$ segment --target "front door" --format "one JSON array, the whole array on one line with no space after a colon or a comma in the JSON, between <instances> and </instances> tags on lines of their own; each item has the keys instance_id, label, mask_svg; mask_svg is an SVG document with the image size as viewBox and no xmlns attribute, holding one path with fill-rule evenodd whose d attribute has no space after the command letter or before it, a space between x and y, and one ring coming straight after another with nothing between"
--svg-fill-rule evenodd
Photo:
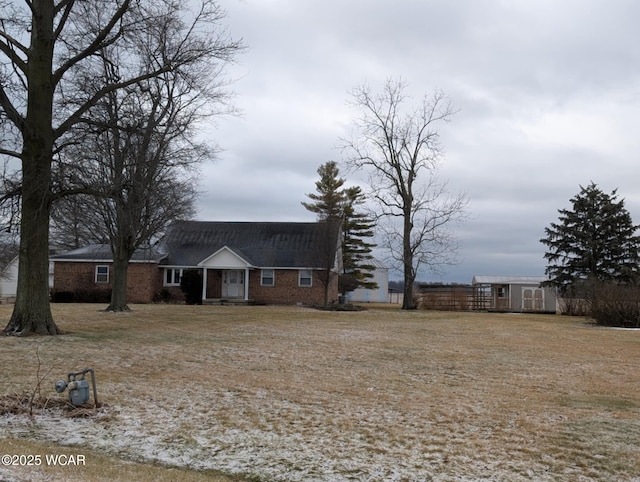
<instances>
[{"instance_id":1,"label":"front door","mask_svg":"<svg viewBox=\"0 0 640 482\"><path fill-rule=\"evenodd\" d=\"M223 277L223 283L222 296L228 298L239 298L244 296L244 272L241 270L225 270Z\"/></svg>"}]
</instances>

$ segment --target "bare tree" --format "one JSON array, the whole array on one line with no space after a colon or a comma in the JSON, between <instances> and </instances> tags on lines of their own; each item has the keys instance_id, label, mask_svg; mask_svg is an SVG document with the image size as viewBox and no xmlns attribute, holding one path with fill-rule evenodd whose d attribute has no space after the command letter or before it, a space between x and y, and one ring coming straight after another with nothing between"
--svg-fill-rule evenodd
<instances>
[{"instance_id":1,"label":"bare tree","mask_svg":"<svg viewBox=\"0 0 640 482\"><path fill-rule=\"evenodd\" d=\"M52 167L56 158L74 139L68 135L73 126L83 123L87 112L109 94L170 72L177 72L197 59L201 59L217 40L226 38L219 27L221 9L214 0L202 0L200 11L188 15L183 1L177 0L115 0L111 2L84 2L73 0L44 0L0 1L3 17L0 27L0 120L3 137L0 153L20 160L21 183L17 192L21 197L21 208L18 292L12 317L2 333L19 335L59 333L49 307L48 276L49 224L52 203L65 188L57 185L52 175ZM101 77L105 58L101 53L117 46L122 46L121 52L135 52L148 46L149 68L141 70L125 55L113 60L117 62L119 76ZM189 17L194 20L172 31L170 36L156 35L170 19L183 19ZM153 46L141 40L151 38L157 41Z\"/></svg>"},{"instance_id":2,"label":"bare tree","mask_svg":"<svg viewBox=\"0 0 640 482\"><path fill-rule=\"evenodd\" d=\"M188 171L207 150L198 146L178 142L186 126L180 125L178 111L171 107L175 99L166 98L153 89L130 88L110 94L87 115L97 123L81 130L81 141L68 151L67 185L73 183L77 190L89 193L60 199L66 205L70 199L81 199L87 209L78 224L93 227L92 236L102 239L110 245L113 259L112 294L108 311L128 311L126 299L128 264L136 249L144 245L150 245L170 221L192 215L197 184ZM72 233L82 229L72 224L74 219L70 217L67 227Z\"/></svg>"},{"instance_id":3,"label":"bare tree","mask_svg":"<svg viewBox=\"0 0 640 482\"><path fill-rule=\"evenodd\" d=\"M52 206L50 229L51 246L56 249L67 250L76 249L91 244L105 244L109 242L100 219L97 215L98 208L95 196L84 194L61 197Z\"/></svg>"},{"instance_id":4,"label":"bare tree","mask_svg":"<svg viewBox=\"0 0 640 482\"><path fill-rule=\"evenodd\" d=\"M128 263L137 248L153 242L171 221L192 216L197 189L196 170L201 161L215 156L215 149L204 143L196 141L197 125L203 118L229 111L226 92L220 82L218 64L228 62L237 51L237 45L222 42L215 48L210 48L178 72L170 71L135 85L110 93L86 113L86 125L77 130L81 140L68 150L72 154L71 161L61 170L68 179L61 182L67 185L77 184L77 190L92 193L95 198L96 216L100 221L99 232L109 241L113 257L112 295L108 311L128 311L126 296ZM115 48L103 50L103 77L121 77L116 59L122 56ZM149 61L151 48L158 41L145 39L137 60L140 70L153 68ZM159 36L172 38L176 27L175 19L166 19L165 25L156 31ZM135 55L129 54L130 64Z\"/></svg>"},{"instance_id":5,"label":"bare tree","mask_svg":"<svg viewBox=\"0 0 640 482\"><path fill-rule=\"evenodd\" d=\"M403 309L414 309L413 288L419 269L428 268L434 270L454 261L457 248L455 238L449 229L450 225L464 216L467 200L463 194L450 195L446 183L441 183L437 176L437 168L442 155L438 127L449 120L454 113L449 100L442 92L436 92L430 97L425 97L413 110L403 110L410 99L405 93L406 84L399 80L388 80L381 94L374 94L367 85L358 87L352 93L352 104L361 114L355 122L355 131L351 139L344 140L343 147L348 167L366 170L369 176L370 197L376 201L380 227L386 231L386 245L394 259L402 263L404 274L404 294Z\"/></svg>"}]
</instances>

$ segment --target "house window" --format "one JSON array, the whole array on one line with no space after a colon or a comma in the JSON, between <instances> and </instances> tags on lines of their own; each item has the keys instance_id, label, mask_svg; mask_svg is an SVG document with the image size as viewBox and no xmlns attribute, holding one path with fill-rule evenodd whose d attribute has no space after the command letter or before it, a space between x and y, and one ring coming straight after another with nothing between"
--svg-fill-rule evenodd
<instances>
[{"instance_id":1,"label":"house window","mask_svg":"<svg viewBox=\"0 0 640 482\"><path fill-rule=\"evenodd\" d=\"M180 284L182 274L183 270L176 268L165 268L165 275L164 286L179 286Z\"/></svg>"},{"instance_id":2,"label":"house window","mask_svg":"<svg viewBox=\"0 0 640 482\"><path fill-rule=\"evenodd\" d=\"M261 285L264 286L274 286L274 270L272 269L264 269L262 270L261 271Z\"/></svg>"},{"instance_id":3,"label":"house window","mask_svg":"<svg viewBox=\"0 0 640 482\"><path fill-rule=\"evenodd\" d=\"M312 286L312 271L310 270L299 270L299 286L304 287L308 287Z\"/></svg>"},{"instance_id":4,"label":"house window","mask_svg":"<svg viewBox=\"0 0 640 482\"><path fill-rule=\"evenodd\" d=\"M497 294L498 298L506 298L508 297L507 290L507 286L499 286L497 289Z\"/></svg>"},{"instance_id":5,"label":"house window","mask_svg":"<svg viewBox=\"0 0 640 482\"><path fill-rule=\"evenodd\" d=\"M108 283L109 281L109 266L105 265L98 265L100 266L96 266L95 275L95 282L98 283Z\"/></svg>"}]
</instances>

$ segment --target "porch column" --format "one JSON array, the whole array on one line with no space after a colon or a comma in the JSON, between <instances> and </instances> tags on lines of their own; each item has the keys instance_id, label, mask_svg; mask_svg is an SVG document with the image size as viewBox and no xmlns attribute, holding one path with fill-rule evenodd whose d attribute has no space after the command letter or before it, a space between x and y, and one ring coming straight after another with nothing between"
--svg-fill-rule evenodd
<instances>
[{"instance_id":1,"label":"porch column","mask_svg":"<svg viewBox=\"0 0 640 482\"><path fill-rule=\"evenodd\" d=\"M203 267L203 274L202 278L203 282L202 295L202 299L203 301L206 300L207 288L207 268L205 267Z\"/></svg>"},{"instance_id":2,"label":"porch column","mask_svg":"<svg viewBox=\"0 0 640 482\"><path fill-rule=\"evenodd\" d=\"M244 299L246 302L249 298L249 267L245 268L245 274L244 293Z\"/></svg>"}]
</instances>

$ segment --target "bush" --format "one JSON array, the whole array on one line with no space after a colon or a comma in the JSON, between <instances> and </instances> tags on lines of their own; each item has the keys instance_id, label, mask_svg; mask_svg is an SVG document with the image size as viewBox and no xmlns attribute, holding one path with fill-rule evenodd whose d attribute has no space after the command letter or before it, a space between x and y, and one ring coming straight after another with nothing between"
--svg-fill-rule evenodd
<instances>
[{"instance_id":1,"label":"bush","mask_svg":"<svg viewBox=\"0 0 640 482\"><path fill-rule=\"evenodd\" d=\"M637 286L629 285L622 285L609 282L600 284L594 289L591 304L591 315L597 324L605 326L625 327L640 328L640 290Z\"/></svg>"},{"instance_id":2,"label":"bush","mask_svg":"<svg viewBox=\"0 0 640 482\"><path fill-rule=\"evenodd\" d=\"M590 302L583 298L568 296L570 297L558 297L559 312L563 315L572 316L590 316Z\"/></svg>"},{"instance_id":3,"label":"bush","mask_svg":"<svg viewBox=\"0 0 640 482\"><path fill-rule=\"evenodd\" d=\"M364 311L366 308L350 303L332 303L326 306L315 306L316 309L324 311Z\"/></svg>"},{"instance_id":4,"label":"bush","mask_svg":"<svg viewBox=\"0 0 640 482\"><path fill-rule=\"evenodd\" d=\"M74 294L75 302L82 303L109 303L111 299L111 288L106 288L104 289L75 289Z\"/></svg>"},{"instance_id":5,"label":"bush","mask_svg":"<svg viewBox=\"0 0 640 482\"><path fill-rule=\"evenodd\" d=\"M162 288L159 292L155 293L154 298L154 302L159 302L166 303L170 302L175 301L175 298L171 291L166 288Z\"/></svg>"},{"instance_id":6,"label":"bush","mask_svg":"<svg viewBox=\"0 0 640 482\"><path fill-rule=\"evenodd\" d=\"M71 291L56 291L52 292L52 301L56 303L109 303L111 299L111 289L78 289Z\"/></svg>"},{"instance_id":7,"label":"bush","mask_svg":"<svg viewBox=\"0 0 640 482\"><path fill-rule=\"evenodd\" d=\"M52 295L53 302L58 303L70 303L74 302L75 296L73 292L69 291L59 291L57 292L53 292L53 297Z\"/></svg>"},{"instance_id":8,"label":"bush","mask_svg":"<svg viewBox=\"0 0 640 482\"><path fill-rule=\"evenodd\" d=\"M201 274L198 270L185 270L183 273L180 283L180 287L185 296L185 300L187 304L195 305L196 304L202 304L202 294L203 282Z\"/></svg>"}]
</instances>

